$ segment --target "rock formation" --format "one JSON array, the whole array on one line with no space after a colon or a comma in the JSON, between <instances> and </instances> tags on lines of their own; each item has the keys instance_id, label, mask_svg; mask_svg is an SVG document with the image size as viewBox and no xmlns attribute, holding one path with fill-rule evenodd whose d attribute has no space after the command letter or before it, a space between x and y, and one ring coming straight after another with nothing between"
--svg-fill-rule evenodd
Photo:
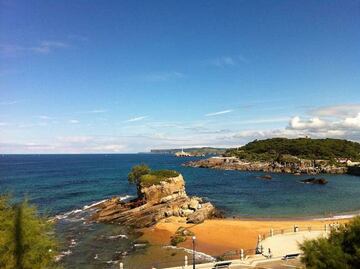
<instances>
[{"instance_id":1,"label":"rock formation","mask_svg":"<svg viewBox=\"0 0 360 269\"><path fill-rule=\"evenodd\" d=\"M328 181L326 179L322 178L311 178L303 180L300 181L306 184L313 184L324 185L328 183Z\"/></svg>"},{"instance_id":2,"label":"rock formation","mask_svg":"<svg viewBox=\"0 0 360 269\"><path fill-rule=\"evenodd\" d=\"M98 205L98 209L92 219L96 221L116 223L133 226L136 228L148 227L156 223L160 220L172 216L185 217L189 223L199 223L208 218L213 217L216 213L214 206L209 202L204 203L202 199L197 197L188 197L185 190L185 183L182 175L175 177L166 179L166 181L162 181L158 184L145 187L140 184L139 189L141 194L140 197L129 202L123 202L116 198L110 199Z\"/></svg>"},{"instance_id":3,"label":"rock formation","mask_svg":"<svg viewBox=\"0 0 360 269\"><path fill-rule=\"evenodd\" d=\"M329 165L313 167L311 166L300 166L294 163L288 163L282 164L277 162L261 161L255 161L247 162L239 159L235 157L211 157L213 158L204 159L196 161L192 161L183 165L187 166L201 168L207 168L228 170L251 171L261 171L267 173L290 173L297 174L301 173L306 174L314 174L323 173L340 174L347 173L348 168L346 167Z\"/></svg>"}]
</instances>

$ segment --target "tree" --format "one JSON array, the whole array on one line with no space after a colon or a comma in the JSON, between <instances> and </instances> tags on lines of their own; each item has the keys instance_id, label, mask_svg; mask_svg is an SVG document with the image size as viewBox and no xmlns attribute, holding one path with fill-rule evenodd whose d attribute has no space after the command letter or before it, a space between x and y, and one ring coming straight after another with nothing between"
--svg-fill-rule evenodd
<instances>
[{"instance_id":1,"label":"tree","mask_svg":"<svg viewBox=\"0 0 360 269\"><path fill-rule=\"evenodd\" d=\"M141 196L140 189L141 177L150 173L151 171L151 170L148 166L144 164L140 164L140 165L133 166L130 173L128 175L128 179L129 183L134 184L136 184L137 188L138 195L139 197Z\"/></svg>"},{"instance_id":2,"label":"tree","mask_svg":"<svg viewBox=\"0 0 360 269\"><path fill-rule=\"evenodd\" d=\"M333 230L328 238L321 238L313 240L306 240L300 247L304 254L301 261L306 265L306 268L315 269L345 269L360 268L360 217L356 217L347 224L343 225L337 230Z\"/></svg>"},{"instance_id":3,"label":"tree","mask_svg":"<svg viewBox=\"0 0 360 269\"><path fill-rule=\"evenodd\" d=\"M141 176L145 175L150 173L151 170L150 169L147 165L143 164L141 164L139 165L133 166L130 173L128 175L128 181L133 184L139 184L141 179Z\"/></svg>"},{"instance_id":4,"label":"tree","mask_svg":"<svg viewBox=\"0 0 360 269\"><path fill-rule=\"evenodd\" d=\"M35 207L28 204L27 200L11 207L8 196L0 196L0 268L9 269L40 269L53 268L55 265L55 258L57 245L54 235L53 226L46 218L39 216Z\"/></svg>"}]
</instances>

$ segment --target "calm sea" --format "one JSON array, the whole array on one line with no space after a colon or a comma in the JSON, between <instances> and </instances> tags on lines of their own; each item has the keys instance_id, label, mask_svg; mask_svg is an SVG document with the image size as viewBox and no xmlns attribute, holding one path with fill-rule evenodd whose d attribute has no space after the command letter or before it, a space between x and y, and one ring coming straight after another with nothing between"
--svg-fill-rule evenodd
<instances>
[{"instance_id":1,"label":"calm sea","mask_svg":"<svg viewBox=\"0 0 360 269\"><path fill-rule=\"evenodd\" d=\"M78 223L83 221L83 211L75 210L95 202L115 195L119 196L135 195L135 187L127 183L127 175L132 166L141 163L147 164L153 169L174 169L182 173L186 181L186 189L188 194L203 197L210 201L225 212L226 216L237 216L253 218L320 217L344 214L360 211L360 177L345 175L320 175L330 181L326 186L301 184L299 181L310 176L295 176L287 174L273 174L273 179L269 181L258 179L264 173L258 172L251 172L229 171L184 167L182 163L193 159L176 158L170 155L142 154L103 154L99 155L0 155L0 193L10 192L15 199L28 198L30 202L36 204L41 212L45 212L50 215L59 215L64 217L57 228L66 246L64 259L67 268L81 268L81 264L86 265L95 263L102 264L111 268L121 255L126 256L131 248L131 232L122 227L97 224L96 226L83 224L80 229ZM113 240L117 237L125 240ZM127 239L119 235L127 235Z\"/></svg>"}]
</instances>

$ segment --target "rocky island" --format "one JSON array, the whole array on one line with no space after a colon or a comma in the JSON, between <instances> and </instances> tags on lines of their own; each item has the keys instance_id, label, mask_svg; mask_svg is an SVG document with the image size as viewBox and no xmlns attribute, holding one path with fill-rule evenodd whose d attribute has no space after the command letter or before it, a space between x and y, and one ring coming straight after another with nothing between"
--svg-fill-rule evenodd
<instances>
[{"instance_id":1,"label":"rocky island","mask_svg":"<svg viewBox=\"0 0 360 269\"><path fill-rule=\"evenodd\" d=\"M186 218L186 223L200 223L209 218L216 216L217 212L214 206L209 202L205 202L202 198L196 197L190 197L186 194L184 177L175 171L168 170L152 171L145 165L134 166L129 176L129 181L137 185L138 197L128 202L124 202L117 198L113 198L105 201L97 205L97 211L92 217L93 222L94 221L123 224L137 228L149 227L161 220L172 216L176 216Z\"/></svg>"},{"instance_id":2,"label":"rocky island","mask_svg":"<svg viewBox=\"0 0 360 269\"><path fill-rule=\"evenodd\" d=\"M186 163L185 166L204 168L209 168L229 170L252 171L261 171L267 173L272 173L315 174L323 173L340 174L346 173L359 174L360 156L360 143L336 139L320 139L300 138L296 139L276 138L263 140L255 140L242 147L238 148L229 149L221 156Z\"/></svg>"}]
</instances>

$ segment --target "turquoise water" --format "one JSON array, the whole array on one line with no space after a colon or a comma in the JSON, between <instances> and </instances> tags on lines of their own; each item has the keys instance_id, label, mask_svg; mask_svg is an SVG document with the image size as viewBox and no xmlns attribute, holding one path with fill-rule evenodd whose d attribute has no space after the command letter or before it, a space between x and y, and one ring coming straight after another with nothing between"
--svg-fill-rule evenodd
<instances>
[{"instance_id":1,"label":"turquoise water","mask_svg":"<svg viewBox=\"0 0 360 269\"><path fill-rule=\"evenodd\" d=\"M179 250L166 250L156 245L147 250L139 250L134 247L134 239L138 236L126 227L116 225L88 223L84 221L91 212L84 210L83 206L114 196L135 195L135 187L127 183L127 175L132 166L141 163L146 163L154 169L175 169L182 173L186 181L187 194L203 197L212 202L228 216L237 216L253 218L325 217L360 211L360 177L345 175L320 175L330 181L326 186L304 184L299 181L310 176L295 176L287 174L272 174L273 178L271 181L259 179L261 172L251 172L229 171L184 167L183 162L192 160L195 158L178 158L168 155L142 154L121 154L117 155L0 155L0 193L10 192L16 200L26 197L33 203L37 205L40 211L59 218L56 228L61 242L63 254L61 261L65 268L118 268L117 261L130 261L126 268L151 268L152 261L145 262L147 253L154 252L161 253L158 259L169 262L167 266L179 264L183 259L184 252ZM138 256L145 261L132 266L130 260L136 260Z\"/></svg>"}]
</instances>

